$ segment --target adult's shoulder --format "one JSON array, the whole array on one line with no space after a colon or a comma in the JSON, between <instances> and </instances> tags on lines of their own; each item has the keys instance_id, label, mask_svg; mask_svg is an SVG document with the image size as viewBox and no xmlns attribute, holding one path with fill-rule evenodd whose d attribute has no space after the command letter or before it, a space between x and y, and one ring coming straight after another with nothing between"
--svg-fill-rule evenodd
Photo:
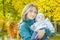
<instances>
[{"instance_id":1,"label":"adult's shoulder","mask_svg":"<svg viewBox=\"0 0 60 40\"><path fill-rule=\"evenodd\" d=\"M25 28L29 25L25 22L23 22L19 24L19 29L24 28Z\"/></svg>"}]
</instances>

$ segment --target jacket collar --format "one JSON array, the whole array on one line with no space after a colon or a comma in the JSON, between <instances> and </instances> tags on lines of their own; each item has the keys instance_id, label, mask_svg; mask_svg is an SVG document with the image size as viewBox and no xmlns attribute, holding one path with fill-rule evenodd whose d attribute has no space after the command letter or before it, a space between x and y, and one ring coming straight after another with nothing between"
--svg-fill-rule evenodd
<instances>
[{"instance_id":1,"label":"jacket collar","mask_svg":"<svg viewBox=\"0 0 60 40\"><path fill-rule=\"evenodd\" d=\"M33 20L27 18L26 20L23 20L30 25L31 25L35 22L34 18Z\"/></svg>"}]
</instances>

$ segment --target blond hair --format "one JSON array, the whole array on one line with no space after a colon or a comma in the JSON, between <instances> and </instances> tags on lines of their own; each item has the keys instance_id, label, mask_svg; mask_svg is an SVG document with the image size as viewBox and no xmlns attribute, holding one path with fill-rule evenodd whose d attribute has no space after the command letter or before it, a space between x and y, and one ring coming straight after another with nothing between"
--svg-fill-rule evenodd
<instances>
[{"instance_id":1,"label":"blond hair","mask_svg":"<svg viewBox=\"0 0 60 40\"><path fill-rule=\"evenodd\" d=\"M18 24L18 27L21 22L22 24L22 21L26 19L26 16L28 12L31 7L36 7L37 12L38 14L38 9L36 5L32 4L29 4L25 6L22 12L22 15L21 20Z\"/></svg>"},{"instance_id":2,"label":"blond hair","mask_svg":"<svg viewBox=\"0 0 60 40\"><path fill-rule=\"evenodd\" d=\"M22 18L21 16L22 21L26 19L26 16L28 12L31 7L36 7L37 12L38 14L38 9L36 5L32 4L29 4L25 6L22 12Z\"/></svg>"}]
</instances>

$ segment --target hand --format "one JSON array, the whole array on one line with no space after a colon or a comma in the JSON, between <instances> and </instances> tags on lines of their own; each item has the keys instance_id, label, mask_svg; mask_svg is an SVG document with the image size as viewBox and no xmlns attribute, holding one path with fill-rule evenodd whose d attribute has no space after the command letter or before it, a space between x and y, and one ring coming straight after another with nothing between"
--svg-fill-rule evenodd
<instances>
[{"instance_id":1,"label":"hand","mask_svg":"<svg viewBox=\"0 0 60 40\"><path fill-rule=\"evenodd\" d=\"M39 39L40 39L44 36L45 32L45 30L39 30L37 35L35 36Z\"/></svg>"}]
</instances>

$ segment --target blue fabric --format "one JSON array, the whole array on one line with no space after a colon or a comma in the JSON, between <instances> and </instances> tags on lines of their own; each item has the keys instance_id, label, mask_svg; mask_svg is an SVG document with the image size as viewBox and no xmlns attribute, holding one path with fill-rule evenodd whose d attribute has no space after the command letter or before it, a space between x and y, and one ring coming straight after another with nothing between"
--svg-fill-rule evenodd
<instances>
[{"instance_id":1,"label":"blue fabric","mask_svg":"<svg viewBox=\"0 0 60 40\"><path fill-rule=\"evenodd\" d=\"M19 26L19 35L21 35L22 39L23 40L30 40L33 32L30 28L30 26L36 21L27 19L23 21Z\"/></svg>"},{"instance_id":2,"label":"blue fabric","mask_svg":"<svg viewBox=\"0 0 60 40\"><path fill-rule=\"evenodd\" d=\"M36 36L38 33L39 32L34 32L32 35L31 40L37 40ZM46 33L41 39L38 40L48 40ZM38 30L41 30L46 29L44 28L40 29Z\"/></svg>"},{"instance_id":3,"label":"blue fabric","mask_svg":"<svg viewBox=\"0 0 60 40\"><path fill-rule=\"evenodd\" d=\"M23 21L19 26L19 35L21 35L22 39L23 40L31 40L31 39L33 32L30 28L30 26L36 21L33 20L27 19ZM46 35L49 36L51 34L49 29L47 29L49 28L45 29ZM46 39L48 39L47 37Z\"/></svg>"},{"instance_id":4,"label":"blue fabric","mask_svg":"<svg viewBox=\"0 0 60 40\"><path fill-rule=\"evenodd\" d=\"M34 32L32 35L31 40L37 40L37 38L35 38L38 32Z\"/></svg>"}]
</instances>

